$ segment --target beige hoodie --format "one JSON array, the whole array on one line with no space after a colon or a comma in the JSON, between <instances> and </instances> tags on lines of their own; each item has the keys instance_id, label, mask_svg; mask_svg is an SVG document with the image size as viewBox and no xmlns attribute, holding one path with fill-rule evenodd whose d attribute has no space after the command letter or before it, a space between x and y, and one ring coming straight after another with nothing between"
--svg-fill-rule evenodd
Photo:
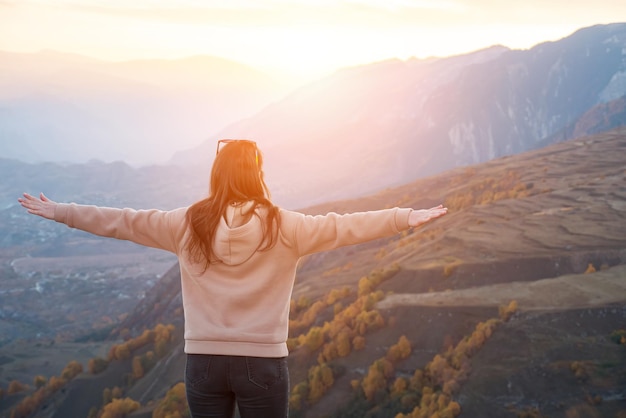
<instances>
[{"instance_id":1,"label":"beige hoodie","mask_svg":"<svg viewBox=\"0 0 626 418\"><path fill-rule=\"evenodd\" d=\"M409 228L408 219L411 209L398 208L341 215L333 213L317 216L306 216L300 213L282 209L279 237L275 246L268 250L260 251L263 222L266 210L259 206L246 217L246 212L252 208L251 203L229 208L217 228L213 249L217 258L205 272L202 265L192 263L186 255L185 244L189 234L185 219L186 207L170 211L120 209L72 204L58 204L55 214L56 221L97 235L132 241L136 243L169 251L177 255L179 260L185 321L185 353L216 354L268 357L282 357L288 354L287 345L290 300L295 278L298 260L305 255L389 236Z\"/></svg>"}]
</instances>

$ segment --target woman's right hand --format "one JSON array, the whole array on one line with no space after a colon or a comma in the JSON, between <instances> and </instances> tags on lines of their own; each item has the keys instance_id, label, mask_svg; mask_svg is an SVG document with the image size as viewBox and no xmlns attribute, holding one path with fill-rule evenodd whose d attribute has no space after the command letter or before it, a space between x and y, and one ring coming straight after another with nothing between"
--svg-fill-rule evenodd
<instances>
[{"instance_id":1,"label":"woman's right hand","mask_svg":"<svg viewBox=\"0 0 626 418\"><path fill-rule=\"evenodd\" d=\"M409 218L409 227L416 227L436 218L443 216L447 213L448 209L442 205L441 205L428 209L421 209L419 210L415 209L410 213Z\"/></svg>"},{"instance_id":2,"label":"woman's right hand","mask_svg":"<svg viewBox=\"0 0 626 418\"><path fill-rule=\"evenodd\" d=\"M37 198L27 193L24 193L22 198L18 198L18 202L32 214L40 216L47 219L53 220L57 203L49 199L42 193L40 193L40 197Z\"/></svg>"}]
</instances>

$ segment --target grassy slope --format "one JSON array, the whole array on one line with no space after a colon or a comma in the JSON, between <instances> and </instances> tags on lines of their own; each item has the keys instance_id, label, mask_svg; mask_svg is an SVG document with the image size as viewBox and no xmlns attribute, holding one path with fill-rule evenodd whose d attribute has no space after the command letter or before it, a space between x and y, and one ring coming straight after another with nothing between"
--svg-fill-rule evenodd
<instances>
[{"instance_id":1,"label":"grassy slope","mask_svg":"<svg viewBox=\"0 0 626 418\"><path fill-rule=\"evenodd\" d=\"M613 310L612 303L626 301L623 267L580 277L590 262L598 269L623 263L626 259L626 173L623 166L626 132L622 130L566 143L468 168L456 170L356 202L335 203L332 209L339 211L368 209L390 205L425 207L445 201L452 202L451 196L472 190L475 197L486 196L480 186L494 186L488 180L505 178L513 172L516 183L527 185L527 196L486 202L451 211L448 216L402 239L390 239L384 246L387 255L377 260L380 245L370 250L356 251L349 256L353 264L371 269L399 261L402 271L381 287L396 294L379 304L386 317L402 318L393 328L385 328L368 337L368 348L339 362L347 371L318 405L312 407L306 416L322 416L343 403L350 392L347 384L404 333L414 345L414 353L400 366L410 373L425 364L440 350L446 339L456 341L469 333L477 322L497 315L497 305L520 297L520 313L501 332L508 337L493 338L473 363L476 370L488 370L497 358L501 378L518 366L511 358L524 359L529 346L536 338L544 342L545 351L584 343L585 337L594 338L595 344L586 343L587 351L572 351L552 356L551 361L561 364L560 375L556 377L539 370L532 377L543 382L522 379L517 388L518 398L490 396L508 384L485 372L472 374L459 397L466 416L495 416L517 416L503 405L507 402L512 409L524 410L536 404L553 415L585 407L584 389L567 369L567 362L619 356L620 347L607 340L610 332L623 326L622 309ZM567 318L579 316L583 306L591 306L596 318L581 325L553 329L536 326L546 319L567 325ZM306 270L300 276L300 285L323 292L325 282ZM339 265L346 254L334 254L325 258L326 267ZM359 275L346 274L336 282L354 284ZM624 390L624 381L604 382L613 390ZM624 351L620 360L610 372L624 372ZM495 298L493 287L479 287L501 282L499 298ZM599 413L616 412L607 400ZM468 289L462 299L447 290ZM521 335L529 344L523 345L508 334ZM417 300L400 304L392 302L403 297ZM504 348L512 353L508 359L498 355ZM552 282L536 280L569 275ZM573 385L579 389L573 396L566 391ZM558 392L559 378L563 379L564 389ZM311 212L324 212L328 207L318 207ZM539 387L546 391L537 397ZM609 400L609 388L603 394Z\"/></svg>"}]
</instances>

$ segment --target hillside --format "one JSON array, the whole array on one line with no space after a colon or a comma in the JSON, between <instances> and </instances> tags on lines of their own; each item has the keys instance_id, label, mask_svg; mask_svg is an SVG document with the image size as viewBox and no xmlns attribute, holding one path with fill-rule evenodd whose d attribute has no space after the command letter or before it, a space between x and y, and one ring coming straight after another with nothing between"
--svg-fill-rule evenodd
<instances>
[{"instance_id":1,"label":"hillside","mask_svg":"<svg viewBox=\"0 0 626 418\"><path fill-rule=\"evenodd\" d=\"M310 377L324 371L316 368L321 354L333 380L319 395L306 395L298 401L305 408L292 408L293 417L356 416L386 417L401 413L408 417L415 406L427 401L426 392L410 392L416 381L433 392L431 396L451 413L458 404L461 417L531 417L615 416L626 411L624 345L617 344L624 325L626 240L626 174L623 163L626 133L624 128L469 167L457 169L360 199L339 201L306 209L306 213L345 212L395 206L428 207L444 201L451 211L446 217L408 234L308 257L301 263L295 288L290 365L294 397L316 386ZM136 336L160 323L180 323L177 273L174 268L116 328L114 336L127 331ZM156 404L148 400L163 397L168 389L182 378L179 327L170 350L151 371L125 390L125 395L141 401L143 407L131 416L149 417ZM326 333L321 346L313 347L307 336L313 328L331 324L366 299L370 301L366 317L381 318L363 325L364 349L352 348L345 357L335 357L330 347L334 340ZM85 374L78 377L54 403L57 417L73 405L89 406L74 397L85 398L85 379L98 381L99 377ZM403 337L410 341L410 352L392 361L391 374L374 384L372 366ZM3 346L3 380L23 366L17 353L26 349L23 344ZM465 344L475 344L458 370L449 367L446 353L455 353ZM337 296L341 307L329 302L331 289L351 288L350 294ZM322 306L309 323L304 318L318 300ZM54 360L55 347L39 348L41 355ZM518 306L503 317L502 308L514 299ZM14 405L19 394L6 397ZM101 394L91 394L91 398L101 400ZM358 384L356 392L350 385L353 380ZM109 371L101 379L112 379ZM113 361L113 371L121 364Z\"/></svg>"}]
</instances>

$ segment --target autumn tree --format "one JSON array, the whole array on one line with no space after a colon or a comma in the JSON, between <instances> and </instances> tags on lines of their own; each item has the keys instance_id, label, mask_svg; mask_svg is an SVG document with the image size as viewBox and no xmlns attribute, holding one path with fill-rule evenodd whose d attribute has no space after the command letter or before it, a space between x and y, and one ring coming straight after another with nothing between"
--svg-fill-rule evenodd
<instances>
[{"instance_id":1,"label":"autumn tree","mask_svg":"<svg viewBox=\"0 0 626 418\"><path fill-rule=\"evenodd\" d=\"M324 342L324 335L321 327L312 327L306 335L305 344L310 351L314 351L321 347Z\"/></svg>"},{"instance_id":2,"label":"autumn tree","mask_svg":"<svg viewBox=\"0 0 626 418\"><path fill-rule=\"evenodd\" d=\"M173 324L168 325L158 324L151 330L146 330L140 335L134 338L129 339L123 343L112 346L109 351L108 360L125 360L131 358L133 352L151 343L154 344L155 350L154 350L158 357L163 357L167 352L167 344L171 341L175 328Z\"/></svg>"},{"instance_id":3,"label":"autumn tree","mask_svg":"<svg viewBox=\"0 0 626 418\"><path fill-rule=\"evenodd\" d=\"M36 409L37 405L31 397L26 397L19 403L15 407L11 409L10 418L25 418L32 414Z\"/></svg>"},{"instance_id":4,"label":"autumn tree","mask_svg":"<svg viewBox=\"0 0 626 418\"><path fill-rule=\"evenodd\" d=\"M292 352L298 348L301 344L299 341L299 338L288 338L286 343L289 352Z\"/></svg>"},{"instance_id":5,"label":"autumn tree","mask_svg":"<svg viewBox=\"0 0 626 418\"><path fill-rule=\"evenodd\" d=\"M513 300L511 300L509 304L505 306L500 306L499 309L499 315L501 320L505 322L507 322L516 311L517 311L518 307L517 301Z\"/></svg>"},{"instance_id":6,"label":"autumn tree","mask_svg":"<svg viewBox=\"0 0 626 418\"><path fill-rule=\"evenodd\" d=\"M329 362L338 357L337 349L337 345L333 340L323 345L322 349L318 356L318 360L317 360L319 364L323 364Z\"/></svg>"},{"instance_id":7,"label":"autumn tree","mask_svg":"<svg viewBox=\"0 0 626 418\"><path fill-rule=\"evenodd\" d=\"M186 418L190 417L186 399L185 384L181 382L170 388L166 394L165 398L162 399L154 410L151 418Z\"/></svg>"},{"instance_id":8,"label":"autumn tree","mask_svg":"<svg viewBox=\"0 0 626 418\"><path fill-rule=\"evenodd\" d=\"M522 198L528 196L532 188L532 184L524 183L520 181L520 174L510 169L504 176L488 178L476 183L449 197L445 200L444 205L451 210L455 211L464 209L474 205L482 205L491 203L499 200L515 198Z\"/></svg>"},{"instance_id":9,"label":"autumn tree","mask_svg":"<svg viewBox=\"0 0 626 418\"><path fill-rule=\"evenodd\" d=\"M117 386L115 386L111 391L111 395L113 399L118 399L122 398L123 394L123 392L121 388Z\"/></svg>"},{"instance_id":10,"label":"autumn tree","mask_svg":"<svg viewBox=\"0 0 626 418\"><path fill-rule=\"evenodd\" d=\"M342 302L336 302L333 306L333 313L334 317L336 315L343 310L343 306Z\"/></svg>"},{"instance_id":11,"label":"autumn tree","mask_svg":"<svg viewBox=\"0 0 626 418\"><path fill-rule=\"evenodd\" d=\"M166 326L162 324L158 324L155 328L155 342L154 340L155 347L155 351L156 355L160 358L164 356L167 351L167 345L172 339L173 332L176 328L171 324Z\"/></svg>"},{"instance_id":12,"label":"autumn tree","mask_svg":"<svg viewBox=\"0 0 626 418\"><path fill-rule=\"evenodd\" d=\"M98 374L104 371L108 366L108 361L104 359L99 357L94 357L96 358L91 358L88 362L88 369L91 374Z\"/></svg>"},{"instance_id":13,"label":"autumn tree","mask_svg":"<svg viewBox=\"0 0 626 418\"><path fill-rule=\"evenodd\" d=\"M132 371L131 375L133 379L139 379L143 377L144 375L144 370L140 356L134 356L132 362Z\"/></svg>"},{"instance_id":14,"label":"autumn tree","mask_svg":"<svg viewBox=\"0 0 626 418\"><path fill-rule=\"evenodd\" d=\"M308 398L309 390L309 385L308 380L297 383L292 389L290 394L289 403L289 408L296 411L301 410L304 405L304 401Z\"/></svg>"},{"instance_id":15,"label":"autumn tree","mask_svg":"<svg viewBox=\"0 0 626 418\"><path fill-rule=\"evenodd\" d=\"M18 393L24 391L28 389L28 385L22 383L17 380L12 380L9 384L7 389L7 393L9 394L13 394Z\"/></svg>"},{"instance_id":16,"label":"autumn tree","mask_svg":"<svg viewBox=\"0 0 626 418\"><path fill-rule=\"evenodd\" d=\"M337 350L337 355L340 357L345 357L349 355L352 347L351 342L351 332L345 329L338 333L336 338Z\"/></svg>"},{"instance_id":17,"label":"autumn tree","mask_svg":"<svg viewBox=\"0 0 626 418\"><path fill-rule=\"evenodd\" d=\"M305 309L309 307L311 303L310 299L307 296L303 295L297 300L296 304L296 308L299 310Z\"/></svg>"},{"instance_id":18,"label":"autumn tree","mask_svg":"<svg viewBox=\"0 0 626 418\"><path fill-rule=\"evenodd\" d=\"M389 348L387 352L387 357L389 361L393 362L397 362L406 359L410 355L412 350L410 341L403 334L399 339L397 343Z\"/></svg>"},{"instance_id":19,"label":"autumn tree","mask_svg":"<svg viewBox=\"0 0 626 418\"><path fill-rule=\"evenodd\" d=\"M130 358L131 352L129 345L126 342L121 344L112 346L109 352L109 360L124 360Z\"/></svg>"},{"instance_id":20,"label":"autumn tree","mask_svg":"<svg viewBox=\"0 0 626 418\"><path fill-rule=\"evenodd\" d=\"M38 375L34 377L33 382L34 386L38 389L42 387L47 383L47 379L43 376L42 375Z\"/></svg>"},{"instance_id":21,"label":"autumn tree","mask_svg":"<svg viewBox=\"0 0 626 418\"><path fill-rule=\"evenodd\" d=\"M340 289L331 289L328 293L325 298L325 302L328 306L333 305L338 301L348 296L352 293L349 287L346 286Z\"/></svg>"},{"instance_id":22,"label":"autumn tree","mask_svg":"<svg viewBox=\"0 0 626 418\"><path fill-rule=\"evenodd\" d=\"M376 310L371 311L363 311L357 315L356 320L355 328L356 332L360 335L364 335L368 332L373 330L382 328L384 325L384 320L381 314Z\"/></svg>"},{"instance_id":23,"label":"autumn tree","mask_svg":"<svg viewBox=\"0 0 626 418\"><path fill-rule=\"evenodd\" d=\"M309 370L309 375L308 379L309 387L308 402L314 403L318 401L329 388L333 386L334 380L332 370L325 364L314 366Z\"/></svg>"},{"instance_id":24,"label":"autumn tree","mask_svg":"<svg viewBox=\"0 0 626 418\"><path fill-rule=\"evenodd\" d=\"M73 379L75 377L83 371L83 366L77 361L73 360L68 363L61 373L61 378L65 379L66 381L69 380Z\"/></svg>"},{"instance_id":25,"label":"autumn tree","mask_svg":"<svg viewBox=\"0 0 626 418\"><path fill-rule=\"evenodd\" d=\"M373 282L367 277L363 276L365 277L360 278L358 284L358 296L362 296L371 292L374 286Z\"/></svg>"},{"instance_id":26,"label":"autumn tree","mask_svg":"<svg viewBox=\"0 0 626 418\"><path fill-rule=\"evenodd\" d=\"M406 392L408 387L408 383L407 380L401 377L398 377L394 382L391 387L390 395L393 397L402 397Z\"/></svg>"},{"instance_id":27,"label":"autumn tree","mask_svg":"<svg viewBox=\"0 0 626 418\"><path fill-rule=\"evenodd\" d=\"M66 380L61 377L53 376L51 377L50 377L46 385L46 389L51 392L55 392L63 387L67 382Z\"/></svg>"},{"instance_id":28,"label":"autumn tree","mask_svg":"<svg viewBox=\"0 0 626 418\"><path fill-rule=\"evenodd\" d=\"M133 412L139 409L141 405L136 401L135 401L130 398L125 398L123 399L115 399L111 402L104 406L102 413L101 418L124 418Z\"/></svg>"},{"instance_id":29,"label":"autumn tree","mask_svg":"<svg viewBox=\"0 0 626 418\"><path fill-rule=\"evenodd\" d=\"M361 386L367 400L373 401L378 394L384 392L387 386L387 379L391 378L394 372L393 364L387 359L384 358L375 360L373 364L369 367L367 375L362 380Z\"/></svg>"},{"instance_id":30,"label":"autumn tree","mask_svg":"<svg viewBox=\"0 0 626 418\"><path fill-rule=\"evenodd\" d=\"M365 345L365 339L363 336L359 335L355 336L352 342L352 347L353 345L354 350L360 350L364 349Z\"/></svg>"},{"instance_id":31,"label":"autumn tree","mask_svg":"<svg viewBox=\"0 0 626 418\"><path fill-rule=\"evenodd\" d=\"M10 418L23 418L29 416L43 404L45 400L61 388L67 382L62 378L53 376L40 387L30 396L24 397L11 411ZM34 380L38 383L38 378Z\"/></svg>"}]
</instances>

